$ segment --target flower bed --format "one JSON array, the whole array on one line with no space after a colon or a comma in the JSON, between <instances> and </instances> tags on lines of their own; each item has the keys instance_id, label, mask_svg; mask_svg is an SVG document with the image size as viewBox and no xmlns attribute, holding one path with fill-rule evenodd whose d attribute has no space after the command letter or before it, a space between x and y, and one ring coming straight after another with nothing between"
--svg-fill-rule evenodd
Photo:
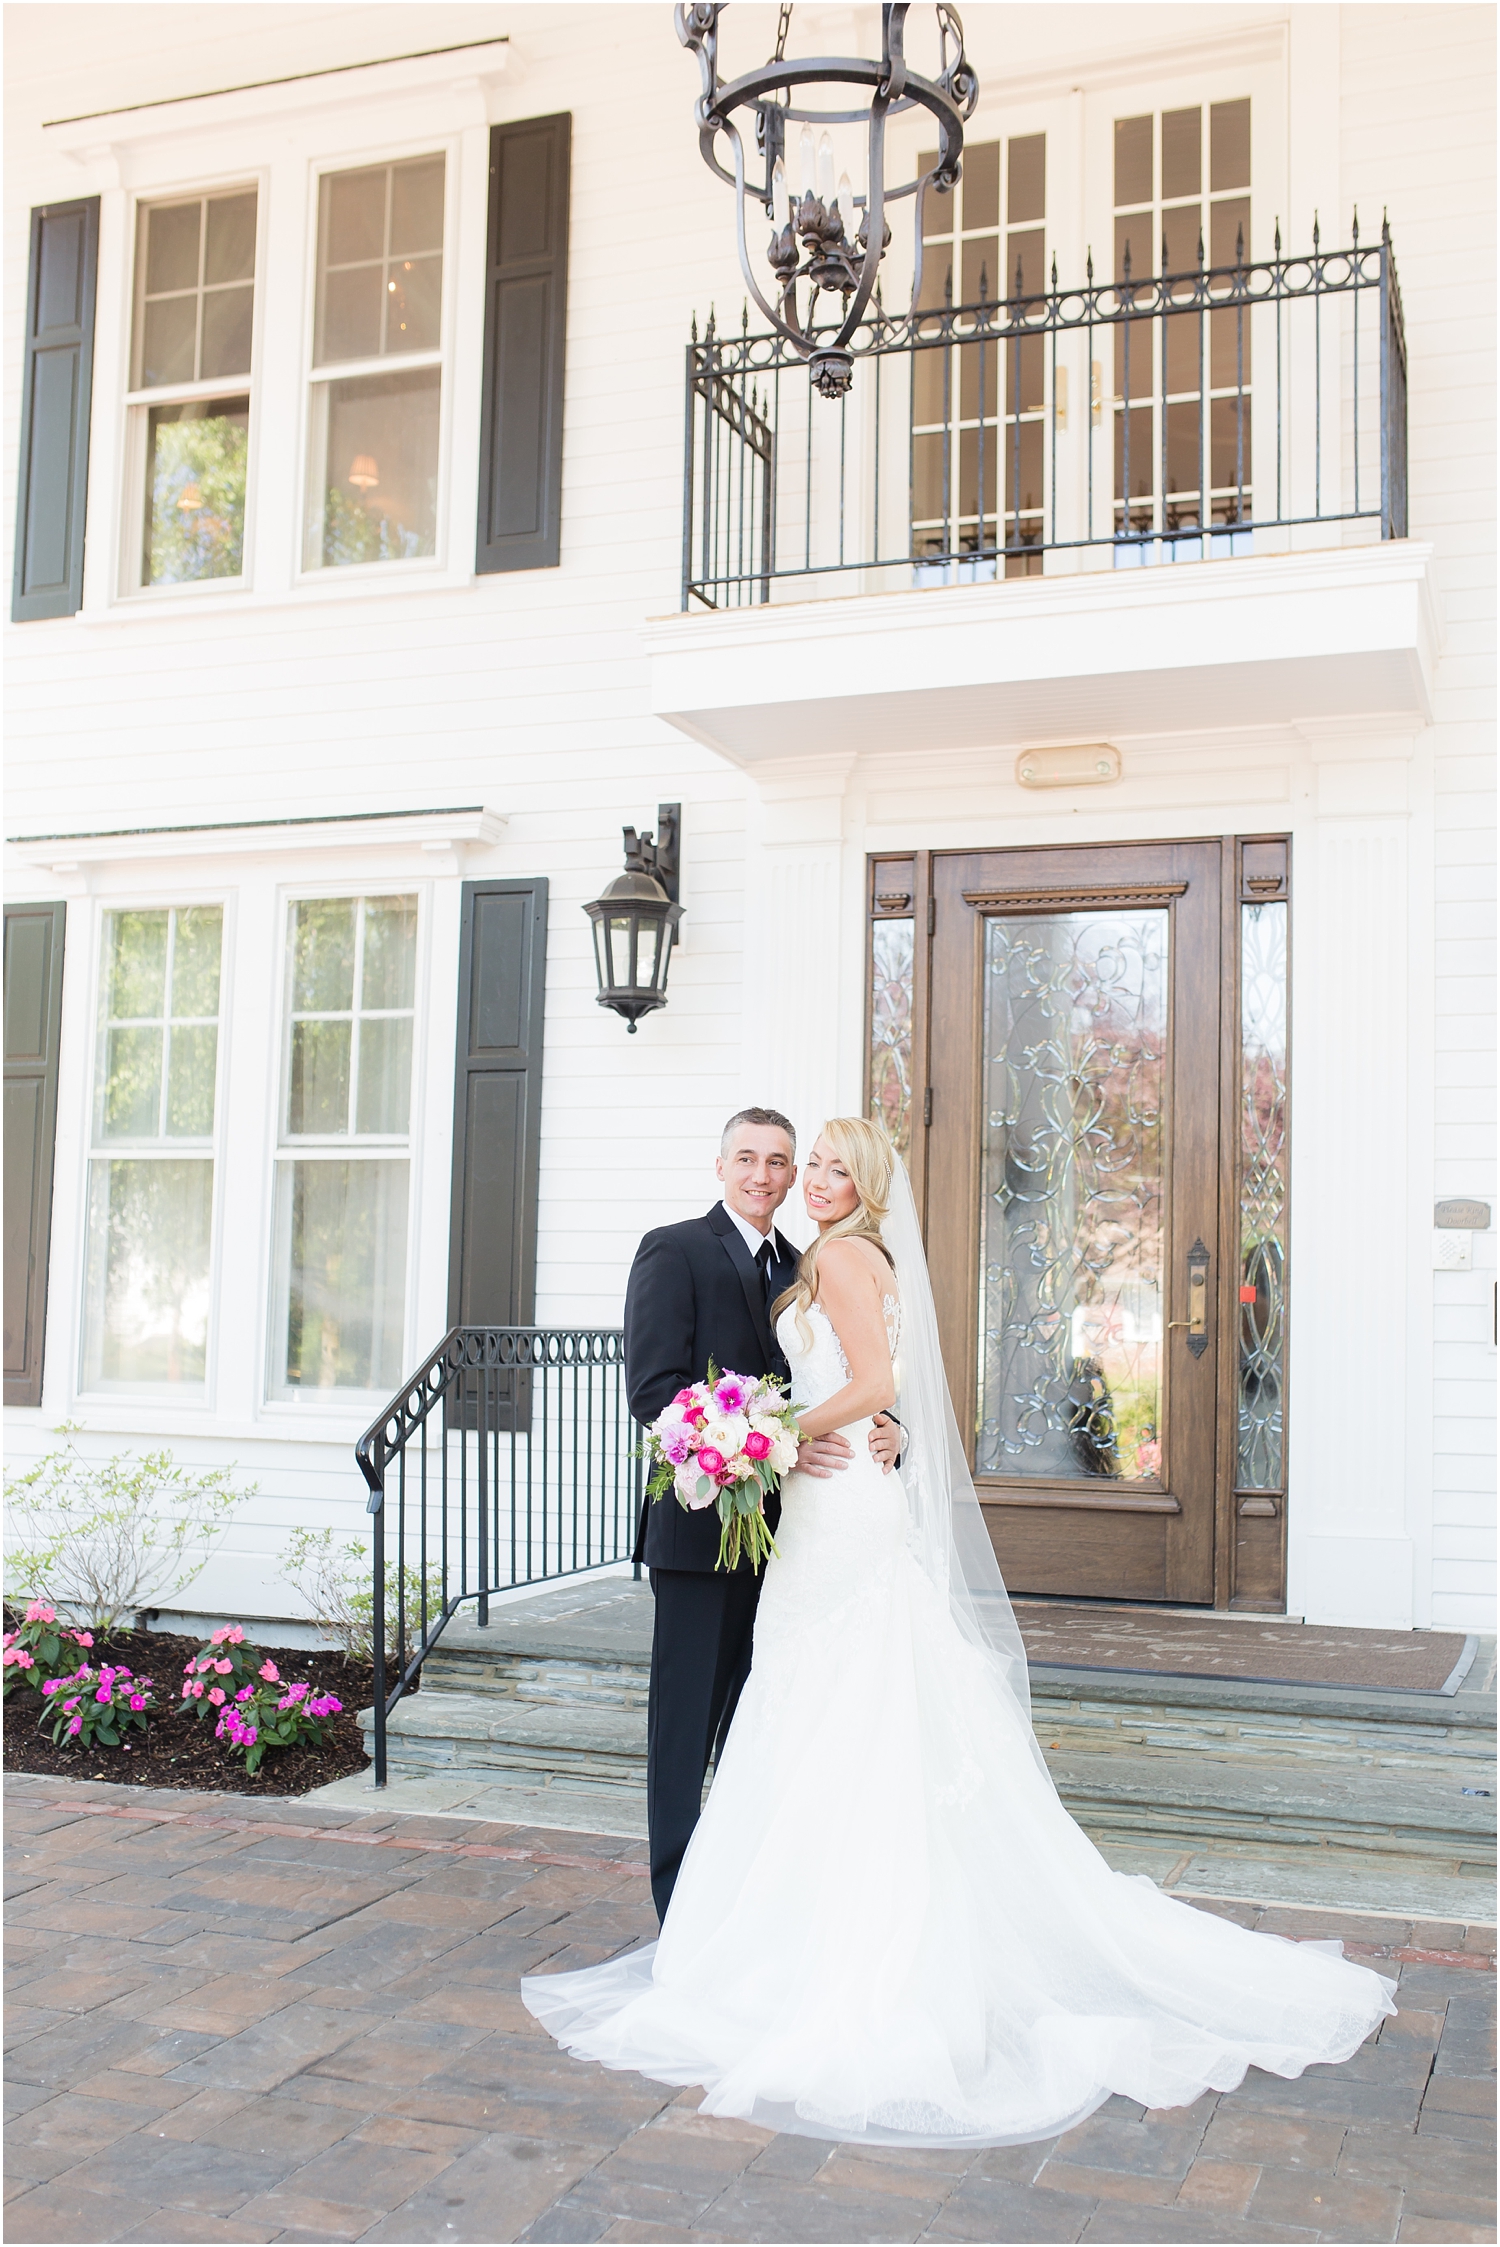
<instances>
[{"instance_id":1,"label":"flower bed","mask_svg":"<svg viewBox=\"0 0 1500 2247\"><path fill-rule=\"evenodd\" d=\"M367 1767L357 1715L374 1697L371 1665L345 1662L335 1653L274 1650L279 1685L288 1693L293 1686L306 1686L305 1698L337 1698L343 1709L319 1722L321 1736L270 1749L254 1771L247 1773L245 1756L215 1734L215 1725L197 1722L179 1709L180 1679L201 1650L197 1639L147 1632L119 1632L98 1640L86 1657L97 1674L105 1665L154 1678L156 1706L144 1728L133 1724L115 1747L64 1736L57 1745L37 1721L48 1709L37 1691L13 1689L4 1703L4 1769L42 1775L106 1779L119 1783L243 1794L298 1795Z\"/></svg>"}]
</instances>

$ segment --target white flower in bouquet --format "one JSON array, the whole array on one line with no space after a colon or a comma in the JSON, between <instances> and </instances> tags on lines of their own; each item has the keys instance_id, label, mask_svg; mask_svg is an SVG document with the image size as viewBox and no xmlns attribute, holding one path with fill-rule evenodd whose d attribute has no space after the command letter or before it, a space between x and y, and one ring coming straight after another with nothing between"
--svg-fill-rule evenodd
<instances>
[{"instance_id":1,"label":"white flower in bouquet","mask_svg":"<svg viewBox=\"0 0 1500 2247\"><path fill-rule=\"evenodd\" d=\"M725 1414L716 1419L711 1419L702 1431L699 1447L707 1446L722 1454L726 1462L742 1461L744 1442L750 1431L750 1422L741 1414Z\"/></svg>"},{"instance_id":2,"label":"white flower in bouquet","mask_svg":"<svg viewBox=\"0 0 1500 2247\"><path fill-rule=\"evenodd\" d=\"M796 1465L799 1446L797 1435L780 1428L775 1436L769 1462L778 1476L790 1473Z\"/></svg>"}]
</instances>

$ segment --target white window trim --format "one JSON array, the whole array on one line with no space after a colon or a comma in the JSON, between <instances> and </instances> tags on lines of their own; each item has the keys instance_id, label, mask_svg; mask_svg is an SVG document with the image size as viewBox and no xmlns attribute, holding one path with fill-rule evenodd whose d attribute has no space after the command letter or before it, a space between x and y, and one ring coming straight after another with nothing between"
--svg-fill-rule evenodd
<instances>
[{"instance_id":1,"label":"white window trim","mask_svg":"<svg viewBox=\"0 0 1500 2247\"><path fill-rule=\"evenodd\" d=\"M279 1309L277 1184L280 1167L299 1159L299 1141L285 1137L282 1129L291 1033L291 965L287 943L290 909L299 901L412 894L418 899L409 1124L403 1140L362 1138L356 1144L390 1155L405 1151L409 1168L406 1266L402 1294L401 1376L412 1360L420 1269L417 1223L422 1204L423 1132L428 1036L432 1011L431 976L433 885L430 878L370 872L358 877L278 884L276 895L278 940L277 991L272 1028L274 1043L267 1070L268 1100L264 1142L267 1173L260 1318L262 1362L258 1370L255 1409L258 1420L302 1425L317 1421L321 1433L350 1420L362 1423L388 1401L392 1389L331 1388L281 1394L276 1379ZM307 1142L309 1159L331 1159L352 1142L316 1136Z\"/></svg>"},{"instance_id":2,"label":"white window trim","mask_svg":"<svg viewBox=\"0 0 1500 2247\"><path fill-rule=\"evenodd\" d=\"M230 1077L235 919L235 892L215 886L174 891L125 892L99 899L87 935L91 950L87 1003L86 1103L75 1204L74 1308L70 1334L68 1393L73 1403L110 1413L170 1404L187 1414L212 1416L216 1407L220 1288L222 1283L225 1109ZM103 934L109 916L133 912L183 910L207 906L221 909L222 923L214 1118L210 1157L214 1166L210 1219L209 1288L203 1383L134 1383L88 1388L84 1376L92 1170L95 1161L113 1159L97 1133L102 1087ZM119 1160L140 1151L125 1141Z\"/></svg>"},{"instance_id":3,"label":"white window trim","mask_svg":"<svg viewBox=\"0 0 1500 2247\"><path fill-rule=\"evenodd\" d=\"M266 306L268 170L237 167L222 175L144 188L127 196L125 204L125 303L120 357L119 484L120 512L116 574L116 599L133 608L246 594L254 585L255 500L259 475L261 374ZM257 198L251 367L247 378L216 378L147 389L132 388L137 320L142 291L139 273L140 213L147 207L254 188ZM247 469L241 571L235 576L153 586L142 583L147 432L151 407L199 398L248 393Z\"/></svg>"},{"instance_id":4,"label":"white window trim","mask_svg":"<svg viewBox=\"0 0 1500 2247\"><path fill-rule=\"evenodd\" d=\"M291 584L299 594L338 585L394 585L449 574L448 544L453 515L451 466L455 377L460 200L463 188L460 135L452 130L313 159L307 169L301 358L301 388L295 480L297 499ZM426 155L444 158L443 270L438 349L321 365L315 363L319 211L324 176L408 161ZM307 566L305 547L311 497L313 424L318 412L315 391L333 381L433 367L440 369L434 548L432 555L355 564Z\"/></svg>"}]
</instances>

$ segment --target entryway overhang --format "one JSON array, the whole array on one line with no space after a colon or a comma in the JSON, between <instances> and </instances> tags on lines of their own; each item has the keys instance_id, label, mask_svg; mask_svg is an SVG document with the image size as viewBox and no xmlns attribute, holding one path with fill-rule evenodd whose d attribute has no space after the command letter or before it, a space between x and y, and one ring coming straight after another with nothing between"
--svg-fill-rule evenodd
<instances>
[{"instance_id":1,"label":"entryway overhang","mask_svg":"<svg viewBox=\"0 0 1500 2247\"><path fill-rule=\"evenodd\" d=\"M672 616L646 626L652 713L738 766L832 752L884 754L943 748L1011 747L1375 715L1428 723L1439 634L1429 545L1408 540L1307 552L997 582Z\"/></svg>"}]
</instances>

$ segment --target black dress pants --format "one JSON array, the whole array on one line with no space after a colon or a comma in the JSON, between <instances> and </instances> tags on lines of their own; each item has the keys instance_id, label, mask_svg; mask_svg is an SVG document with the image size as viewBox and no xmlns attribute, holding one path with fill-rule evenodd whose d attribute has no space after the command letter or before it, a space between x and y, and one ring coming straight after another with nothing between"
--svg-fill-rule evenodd
<instances>
[{"instance_id":1,"label":"black dress pants","mask_svg":"<svg viewBox=\"0 0 1500 2247\"><path fill-rule=\"evenodd\" d=\"M653 1569L650 1578L656 1603L649 1692L647 1793L652 1894L659 1918L664 1920L684 1853L700 1815L702 1789L709 1765L726 1736L750 1666L760 1576L745 1566L729 1574Z\"/></svg>"}]
</instances>

